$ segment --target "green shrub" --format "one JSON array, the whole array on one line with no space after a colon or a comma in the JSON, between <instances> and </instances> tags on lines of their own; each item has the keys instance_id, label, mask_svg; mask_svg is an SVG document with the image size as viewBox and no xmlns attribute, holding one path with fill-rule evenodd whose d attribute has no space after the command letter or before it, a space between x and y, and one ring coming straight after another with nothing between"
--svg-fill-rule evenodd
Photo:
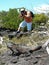
<instances>
[{"instance_id":1,"label":"green shrub","mask_svg":"<svg viewBox=\"0 0 49 65\"><path fill-rule=\"evenodd\" d=\"M0 43L0 48L2 48L2 45Z\"/></svg>"}]
</instances>

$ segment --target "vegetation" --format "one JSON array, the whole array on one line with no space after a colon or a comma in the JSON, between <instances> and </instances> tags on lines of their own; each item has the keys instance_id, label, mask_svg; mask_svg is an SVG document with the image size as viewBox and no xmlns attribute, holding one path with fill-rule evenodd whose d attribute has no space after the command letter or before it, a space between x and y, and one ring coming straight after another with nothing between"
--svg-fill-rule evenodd
<instances>
[{"instance_id":1,"label":"vegetation","mask_svg":"<svg viewBox=\"0 0 49 65\"><path fill-rule=\"evenodd\" d=\"M0 12L0 21L2 25L2 27L7 28L18 30L17 29L20 23L23 19L19 18L19 14L17 10L18 9L9 9L9 11L4 11ZM33 22L33 28L34 28L41 24L42 23L46 23L48 17L44 14L34 14L35 16L33 19L32 24Z\"/></svg>"},{"instance_id":2,"label":"vegetation","mask_svg":"<svg viewBox=\"0 0 49 65\"><path fill-rule=\"evenodd\" d=\"M2 46L0 43L0 48L1 50Z\"/></svg>"},{"instance_id":3,"label":"vegetation","mask_svg":"<svg viewBox=\"0 0 49 65\"><path fill-rule=\"evenodd\" d=\"M35 14L35 16L33 20L33 26L37 28L41 23L47 24L46 23L48 19L48 15L47 17L46 15L42 13L43 14Z\"/></svg>"}]
</instances>

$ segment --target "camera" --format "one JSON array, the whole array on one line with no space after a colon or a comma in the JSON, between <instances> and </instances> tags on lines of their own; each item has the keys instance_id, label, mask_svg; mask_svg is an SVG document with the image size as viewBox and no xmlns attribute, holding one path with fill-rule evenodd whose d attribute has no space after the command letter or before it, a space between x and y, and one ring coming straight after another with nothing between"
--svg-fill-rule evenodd
<instances>
[{"instance_id":1,"label":"camera","mask_svg":"<svg viewBox=\"0 0 49 65\"><path fill-rule=\"evenodd\" d=\"M24 15L24 11L21 11L22 17Z\"/></svg>"}]
</instances>

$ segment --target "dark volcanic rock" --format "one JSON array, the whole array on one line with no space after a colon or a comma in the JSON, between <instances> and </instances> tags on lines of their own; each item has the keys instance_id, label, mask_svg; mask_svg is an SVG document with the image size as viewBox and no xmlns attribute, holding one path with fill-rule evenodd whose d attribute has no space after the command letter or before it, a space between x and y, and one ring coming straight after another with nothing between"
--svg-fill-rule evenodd
<instances>
[{"instance_id":1,"label":"dark volcanic rock","mask_svg":"<svg viewBox=\"0 0 49 65\"><path fill-rule=\"evenodd\" d=\"M32 48L31 47L23 46L23 45L16 44L11 42L7 43L7 46L8 48L6 52L1 55L0 55L0 65L49 65L49 55L47 54L46 50L42 48L42 46L36 46L36 47ZM11 51L13 52L11 53ZM9 49L10 49L10 52ZM13 55L12 55L13 54Z\"/></svg>"},{"instance_id":2,"label":"dark volcanic rock","mask_svg":"<svg viewBox=\"0 0 49 65\"><path fill-rule=\"evenodd\" d=\"M44 49L39 49L41 50L35 51L32 53L30 54L32 55L26 56L24 54L18 55L20 56L16 56L8 55L7 51L5 54L1 55L0 56L0 64L9 65L49 65L49 56Z\"/></svg>"}]
</instances>

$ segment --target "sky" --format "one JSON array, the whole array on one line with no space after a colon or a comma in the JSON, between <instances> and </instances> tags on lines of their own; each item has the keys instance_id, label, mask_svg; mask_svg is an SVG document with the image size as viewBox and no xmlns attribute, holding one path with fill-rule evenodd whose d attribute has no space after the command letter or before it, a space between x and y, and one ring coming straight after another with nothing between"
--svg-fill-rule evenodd
<instances>
[{"instance_id":1,"label":"sky","mask_svg":"<svg viewBox=\"0 0 49 65\"><path fill-rule=\"evenodd\" d=\"M29 10L30 10L34 11L32 10L36 11L38 8L42 8L42 6L47 6L49 7L49 0L0 0L0 11L4 10L7 11L10 9L8 8L19 8L24 7ZM46 7L46 8L47 8L48 7Z\"/></svg>"}]
</instances>

